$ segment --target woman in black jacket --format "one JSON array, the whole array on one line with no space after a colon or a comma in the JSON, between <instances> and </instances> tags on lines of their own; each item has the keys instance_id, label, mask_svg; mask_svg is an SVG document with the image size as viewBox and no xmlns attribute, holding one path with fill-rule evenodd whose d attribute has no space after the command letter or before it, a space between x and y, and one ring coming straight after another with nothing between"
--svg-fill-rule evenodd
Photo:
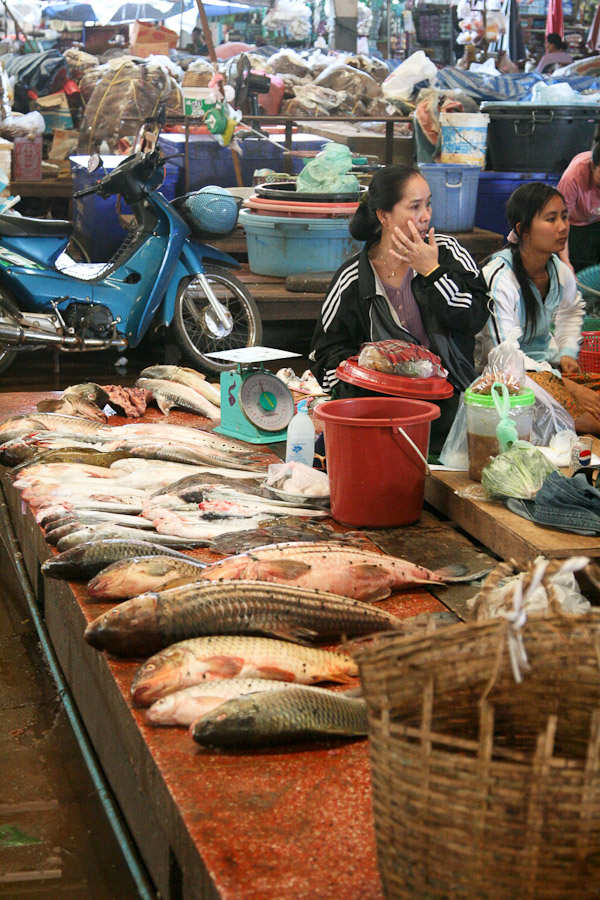
<instances>
[{"instance_id":1,"label":"woman in black jacket","mask_svg":"<svg viewBox=\"0 0 600 900\"><path fill-rule=\"evenodd\" d=\"M344 263L333 277L314 334L310 356L313 372L324 389L336 397L356 396L358 391L337 378L336 369L340 362L358 353L364 342L398 339L426 346L439 356L457 393L448 401L441 401L442 419L432 431L433 452L451 426L459 395L476 377L473 365L474 340L489 316L487 286L470 254L450 235L436 235L429 225L431 218L431 193L427 182L416 168L397 165L383 168L372 179L366 200L362 201L350 224L350 232L354 238L366 242L361 252Z\"/></svg>"}]
</instances>

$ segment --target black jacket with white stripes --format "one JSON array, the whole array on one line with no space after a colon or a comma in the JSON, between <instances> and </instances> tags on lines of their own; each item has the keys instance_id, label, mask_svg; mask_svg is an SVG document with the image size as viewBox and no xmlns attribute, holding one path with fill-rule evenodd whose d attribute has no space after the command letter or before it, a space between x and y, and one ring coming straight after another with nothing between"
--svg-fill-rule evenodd
<instances>
[{"instance_id":1,"label":"black jacket with white stripes","mask_svg":"<svg viewBox=\"0 0 600 900\"><path fill-rule=\"evenodd\" d=\"M449 380L457 390L464 390L476 377L473 361L475 335L482 329L489 315L487 285L471 256L453 236L436 234L436 241L439 247L439 267L428 277L415 273L411 285L432 350L439 355L449 374ZM418 343L401 325L395 310L389 301L368 256L369 247L365 245L361 251L342 265L332 279L313 337L310 357L314 375L325 390L332 393L338 383L336 369L340 362L358 353L361 345L366 342L390 339L397 339Z\"/></svg>"}]
</instances>

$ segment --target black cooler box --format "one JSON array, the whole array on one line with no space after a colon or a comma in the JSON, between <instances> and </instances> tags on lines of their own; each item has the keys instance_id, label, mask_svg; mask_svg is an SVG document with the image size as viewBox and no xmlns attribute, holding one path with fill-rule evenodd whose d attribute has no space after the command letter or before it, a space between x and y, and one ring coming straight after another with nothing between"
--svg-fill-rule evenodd
<instances>
[{"instance_id":1,"label":"black cooler box","mask_svg":"<svg viewBox=\"0 0 600 900\"><path fill-rule=\"evenodd\" d=\"M481 104L481 112L490 116L487 136L488 166L495 171L528 172L563 172L574 156L591 148L596 126L600 119L600 108L598 104L580 104L568 106L537 105L524 103L504 104L485 102Z\"/></svg>"}]
</instances>

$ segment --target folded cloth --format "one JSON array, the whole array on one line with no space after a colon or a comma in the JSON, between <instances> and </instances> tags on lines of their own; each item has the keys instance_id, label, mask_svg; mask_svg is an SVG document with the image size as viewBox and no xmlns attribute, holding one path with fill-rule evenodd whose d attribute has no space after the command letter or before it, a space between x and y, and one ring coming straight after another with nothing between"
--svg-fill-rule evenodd
<instances>
[{"instance_id":1,"label":"folded cloth","mask_svg":"<svg viewBox=\"0 0 600 900\"><path fill-rule=\"evenodd\" d=\"M584 473L576 473L572 478L568 478L558 472L552 472L545 480L533 500L522 500L511 497L503 502L512 512L538 524L587 536L600 534L600 492L594 487L590 485Z\"/></svg>"}]
</instances>

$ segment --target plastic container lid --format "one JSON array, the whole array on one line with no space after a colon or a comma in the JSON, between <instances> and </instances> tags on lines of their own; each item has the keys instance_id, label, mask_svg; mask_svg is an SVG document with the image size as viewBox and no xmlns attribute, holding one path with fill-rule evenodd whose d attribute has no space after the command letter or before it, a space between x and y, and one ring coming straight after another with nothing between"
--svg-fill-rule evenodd
<instances>
[{"instance_id":1,"label":"plastic container lid","mask_svg":"<svg viewBox=\"0 0 600 900\"><path fill-rule=\"evenodd\" d=\"M474 393L469 387L465 393L465 403L469 405L485 408L490 408L495 410L494 400L491 394L482 394ZM510 407L525 407L535 404L535 396L533 390L529 389L524 389L518 394L510 395Z\"/></svg>"},{"instance_id":2,"label":"plastic container lid","mask_svg":"<svg viewBox=\"0 0 600 900\"><path fill-rule=\"evenodd\" d=\"M427 378L420 378L397 375L392 375L374 371L358 365L358 357L354 356L343 362L337 367L336 374L339 379L358 387L393 396L427 400L447 399L453 395L454 390L451 384L444 378L435 376Z\"/></svg>"}]
</instances>

